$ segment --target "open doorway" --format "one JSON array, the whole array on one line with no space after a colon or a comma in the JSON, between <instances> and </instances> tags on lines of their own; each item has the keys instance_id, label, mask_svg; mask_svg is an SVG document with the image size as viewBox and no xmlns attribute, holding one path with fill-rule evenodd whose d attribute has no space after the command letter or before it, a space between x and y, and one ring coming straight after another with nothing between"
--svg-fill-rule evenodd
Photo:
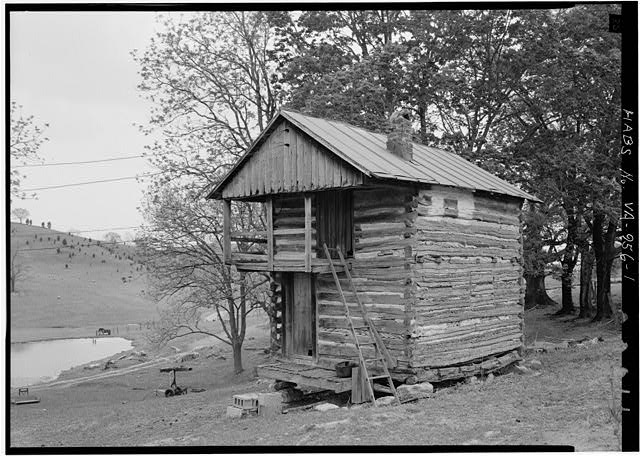
<instances>
[{"instance_id":1,"label":"open doorway","mask_svg":"<svg viewBox=\"0 0 640 456\"><path fill-rule=\"evenodd\" d=\"M284 355L288 357L296 357L315 358L317 349L316 342L316 314L315 283L313 275L308 273L283 273L284 309Z\"/></svg>"}]
</instances>

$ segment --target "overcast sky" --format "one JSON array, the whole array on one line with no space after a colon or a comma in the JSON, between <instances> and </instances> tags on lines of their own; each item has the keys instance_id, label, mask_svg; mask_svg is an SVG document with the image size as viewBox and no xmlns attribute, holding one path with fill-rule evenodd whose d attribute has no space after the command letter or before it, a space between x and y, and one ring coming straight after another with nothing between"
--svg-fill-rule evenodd
<instances>
[{"instance_id":1,"label":"overcast sky","mask_svg":"<svg viewBox=\"0 0 640 456\"><path fill-rule=\"evenodd\" d=\"M10 18L11 100L23 105L24 113L34 115L38 123L50 123L45 135L50 139L42 147L39 154L45 163L80 161L139 155L148 141L133 124L147 122L149 110L149 104L140 97L136 87L139 81L138 68L130 54L132 48L143 49L155 31L155 12L42 12L20 13L12 12ZM15 201L12 207L23 207L30 211L34 224L51 221L54 229L65 231L70 229L85 230L138 226L143 220L136 208L140 203L144 185L132 180L38 191L38 200ZM131 176L152 171L143 158L106 163L22 169L27 176L22 185L25 189ZM106 232L87 233L88 237L101 238ZM121 233L134 230L115 230Z\"/></svg>"}]
</instances>

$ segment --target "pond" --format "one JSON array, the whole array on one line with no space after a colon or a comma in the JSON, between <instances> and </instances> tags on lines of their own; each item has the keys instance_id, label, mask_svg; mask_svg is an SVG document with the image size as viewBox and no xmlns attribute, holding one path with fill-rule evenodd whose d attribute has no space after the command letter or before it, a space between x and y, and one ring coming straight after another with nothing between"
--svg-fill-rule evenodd
<instances>
[{"instance_id":1,"label":"pond","mask_svg":"<svg viewBox=\"0 0 640 456\"><path fill-rule=\"evenodd\" d=\"M11 386L27 386L46 381L53 380L59 376L62 371L77 366L111 356L122 351L133 348L131 341L123 338L115 337L95 338L88 338L62 339L23 343L11 343L11 362Z\"/></svg>"}]
</instances>

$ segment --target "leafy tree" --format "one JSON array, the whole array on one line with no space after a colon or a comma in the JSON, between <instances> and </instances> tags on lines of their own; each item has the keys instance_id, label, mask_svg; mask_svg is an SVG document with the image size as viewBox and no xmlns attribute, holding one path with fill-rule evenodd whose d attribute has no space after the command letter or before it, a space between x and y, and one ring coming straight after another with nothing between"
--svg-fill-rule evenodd
<instances>
[{"instance_id":1,"label":"leafy tree","mask_svg":"<svg viewBox=\"0 0 640 456\"><path fill-rule=\"evenodd\" d=\"M11 211L12 215L19 220L20 223L22 223L22 220L30 215L29 211L23 208L16 208ZM27 223L28 219L24 222Z\"/></svg>"},{"instance_id":2,"label":"leafy tree","mask_svg":"<svg viewBox=\"0 0 640 456\"><path fill-rule=\"evenodd\" d=\"M20 173L15 167L28 164L39 161L38 151L43 143L49 139L43 136L45 128L49 126L46 122L43 126L37 125L33 116L25 115L22 111L23 107L15 102L11 102L10 109L10 121L11 125L9 143L10 160L12 168L10 171L10 193L11 199L16 198L24 199L26 197L25 193L20 190L21 183L25 176Z\"/></svg>"},{"instance_id":3,"label":"leafy tree","mask_svg":"<svg viewBox=\"0 0 640 456\"><path fill-rule=\"evenodd\" d=\"M217 182L231 163L249 147L276 112L280 97L269 76L273 65L267 58L267 49L272 33L263 12L221 12L193 15L180 20L161 18L162 29L143 52L134 51L134 58L140 65L141 82L138 89L154 103L150 124L142 130L161 134L162 138L149 147L149 161L161 171L150 183L142 212L148 225L137 241L158 296L166 298L169 306L154 339L161 343L191 333L209 334L229 343L233 349L235 372L242 371L241 349L245 334L247 312L265 303L260 290L266 279L260 275L234 273L221 261L220 240L221 209L219 204L203 200L205 191ZM264 221L251 205L240 205L236 218L246 226L260 226ZM204 308L223 314L221 330L204 330L200 318Z\"/></svg>"},{"instance_id":4,"label":"leafy tree","mask_svg":"<svg viewBox=\"0 0 640 456\"><path fill-rule=\"evenodd\" d=\"M539 57L530 66L511 103L512 113L500 132L504 141L513 145L503 148L512 159L523 186L560 211L560 220L548 220L548 227L555 223L560 229L562 276L562 307L558 313L572 313L574 309L571 295L573 270L580 254L589 265L592 244L598 272L599 306L605 310L610 268L615 252L613 245L620 204L619 187L616 182L619 167L616 142L619 135L619 124L616 120L620 103L620 64L619 37L606 31L609 7L605 5L588 5L560 11L548 17L549 24ZM587 314L588 284L582 285L581 315ZM585 268L580 278L587 281L590 277ZM593 242L587 240L591 234Z\"/></svg>"},{"instance_id":5,"label":"leafy tree","mask_svg":"<svg viewBox=\"0 0 640 456\"><path fill-rule=\"evenodd\" d=\"M51 225L52 226L50 221L48 222L47 223L47 228L50 229L51 229Z\"/></svg>"}]
</instances>

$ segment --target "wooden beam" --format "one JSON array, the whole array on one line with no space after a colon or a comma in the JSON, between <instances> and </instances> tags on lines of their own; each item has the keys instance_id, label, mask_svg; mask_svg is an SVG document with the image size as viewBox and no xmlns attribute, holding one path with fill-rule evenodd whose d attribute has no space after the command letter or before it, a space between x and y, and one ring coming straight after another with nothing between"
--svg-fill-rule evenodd
<instances>
[{"instance_id":1,"label":"wooden beam","mask_svg":"<svg viewBox=\"0 0 640 456\"><path fill-rule=\"evenodd\" d=\"M229 264L231 260L231 238L230 233L231 219L231 200L225 199L223 201L223 252L224 260L225 264Z\"/></svg>"},{"instance_id":2,"label":"wooden beam","mask_svg":"<svg viewBox=\"0 0 640 456\"><path fill-rule=\"evenodd\" d=\"M305 272L311 272L311 243L312 239L311 226L311 197L307 194L305 194L305 259Z\"/></svg>"},{"instance_id":3,"label":"wooden beam","mask_svg":"<svg viewBox=\"0 0 640 456\"><path fill-rule=\"evenodd\" d=\"M273 197L268 197L265 203L267 231L267 246L268 266L268 270L271 271L273 270L274 244L273 223Z\"/></svg>"}]
</instances>

